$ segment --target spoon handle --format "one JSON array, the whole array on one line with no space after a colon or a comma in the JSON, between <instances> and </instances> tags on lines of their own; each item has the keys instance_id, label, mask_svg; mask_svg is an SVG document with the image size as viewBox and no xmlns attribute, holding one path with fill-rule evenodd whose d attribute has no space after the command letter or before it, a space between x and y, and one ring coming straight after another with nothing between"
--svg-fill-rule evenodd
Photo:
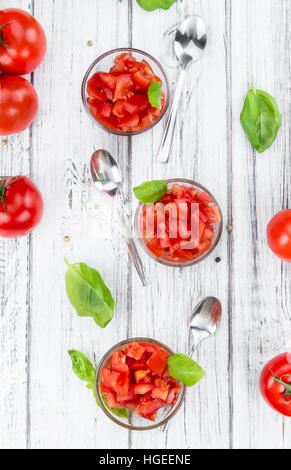
<instances>
[{"instance_id":1,"label":"spoon handle","mask_svg":"<svg viewBox=\"0 0 291 470\"><path fill-rule=\"evenodd\" d=\"M119 215L124 231L124 235L128 248L130 255L138 275L141 281L143 287L146 287L148 284L147 278L144 269L143 264L140 257L135 243L132 237L128 226L126 222L123 214L120 208L118 207L117 206L117 211Z\"/></svg>"},{"instance_id":2,"label":"spoon handle","mask_svg":"<svg viewBox=\"0 0 291 470\"><path fill-rule=\"evenodd\" d=\"M179 79L177 85L172 105L169 114L166 125L158 152L157 158L158 162L163 163L167 163L169 158L170 151L175 127L177 112L181 94L186 74L186 68L182 68Z\"/></svg>"}]
</instances>

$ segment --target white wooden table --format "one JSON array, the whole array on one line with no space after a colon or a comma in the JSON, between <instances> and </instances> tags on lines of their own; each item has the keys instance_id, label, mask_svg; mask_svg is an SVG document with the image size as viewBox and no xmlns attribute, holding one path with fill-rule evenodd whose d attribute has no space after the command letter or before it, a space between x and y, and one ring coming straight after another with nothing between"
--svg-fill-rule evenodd
<instances>
[{"instance_id":1,"label":"white wooden table","mask_svg":"<svg viewBox=\"0 0 291 470\"><path fill-rule=\"evenodd\" d=\"M258 388L259 372L273 355L291 349L291 266L275 258L266 244L266 225L274 213L290 205L291 175L290 154L291 98L291 0L180 0L168 11L145 12L132 0L6 0L0 7L19 7L33 13L44 27L48 41L48 52L44 62L32 77L40 99L40 112L30 131L8 138L8 145L1 147L0 174L30 174L42 192L45 202L44 218L37 230L28 238L0 241L0 448L291 448L291 422L271 410L262 400ZM206 378L188 392L185 406L173 420L167 431L129 432L113 424L96 406L90 392L73 374L67 348L81 349L96 364L103 353L119 340L134 336L156 337L181 353L189 349L188 322L192 307L205 295L217 295L223 303L223 321L217 336L206 341L197 350L196 357L207 373ZM213 254L201 264L184 270L172 269L160 265L142 255L152 286L143 290L130 262L118 225L109 208L94 189L75 179L76 171L83 182L89 179L88 162L94 147L108 149L119 158L125 177L124 196L129 203L133 199L131 187L147 179L170 177L190 177L209 187L221 204L225 222L234 225L230 236L225 228L221 242ZM160 60L166 69L172 89L179 75L173 54L167 51L166 33L190 14L201 14L209 26L209 42L204 57L190 69L183 94L170 163L165 166L157 163L155 157L163 129L162 123L146 134L129 139L111 136L92 124L82 106L80 96L81 80L88 66L99 54L116 47L131 46L145 50ZM100 271L116 299L115 319L102 331L92 320L78 317L67 299L64 285L65 257L71 262L83 261ZM262 156L255 155L238 122L244 98L254 74L257 86L275 95L283 115L283 124L274 146ZM89 39L94 42L93 48L86 45ZM63 239L65 235L71 237L68 244Z\"/></svg>"}]
</instances>

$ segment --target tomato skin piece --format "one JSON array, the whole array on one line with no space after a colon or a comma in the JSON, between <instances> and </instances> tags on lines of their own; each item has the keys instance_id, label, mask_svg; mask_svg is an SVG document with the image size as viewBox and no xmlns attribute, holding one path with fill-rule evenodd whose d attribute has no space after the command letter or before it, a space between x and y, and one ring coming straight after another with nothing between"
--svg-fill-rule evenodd
<instances>
[{"instance_id":1,"label":"tomato skin piece","mask_svg":"<svg viewBox=\"0 0 291 470\"><path fill-rule=\"evenodd\" d=\"M8 49L4 44L0 44L0 72L4 74L15 75L24 75L33 72L40 64L44 58L46 52L47 44L46 37L43 29L39 22L30 14L22 10L14 8L0 10L0 26L6 23L9 23L1 29L0 36L5 43L10 47Z\"/></svg>"},{"instance_id":2,"label":"tomato skin piece","mask_svg":"<svg viewBox=\"0 0 291 470\"><path fill-rule=\"evenodd\" d=\"M287 352L277 356L267 363L261 373L259 383L261 393L265 401L276 411L285 416L291 417L291 352ZM285 397L285 401L290 401L290 404L284 403L283 398L285 390L284 386L274 381L274 375L280 379L280 378L290 386L290 395Z\"/></svg>"},{"instance_id":3,"label":"tomato skin piece","mask_svg":"<svg viewBox=\"0 0 291 470\"><path fill-rule=\"evenodd\" d=\"M276 256L286 261L291 262L291 210L287 209L279 212L272 218L268 225L267 230L267 237L268 243L270 248Z\"/></svg>"},{"instance_id":4,"label":"tomato skin piece","mask_svg":"<svg viewBox=\"0 0 291 470\"><path fill-rule=\"evenodd\" d=\"M128 348L126 353L128 357L132 358L138 361L141 360L141 359L144 354L146 350L143 346L138 343L131 343Z\"/></svg>"},{"instance_id":5,"label":"tomato skin piece","mask_svg":"<svg viewBox=\"0 0 291 470\"><path fill-rule=\"evenodd\" d=\"M6 216L2 202L0 200L0 237L9 238L14 238L27 235L27 234L31 233L40 222L43 214L43 201L41 193L31 179L29 177L16 176L12 178L4 178L4 184L17 179L19 179L8 185L4 196L7 215Z\"/></svg>"},{"instance_id":6,"label":"tomato skin piece","mask_svg":"<svg viewBox=\"0 0 291 470\"><path fill-rule=\"evenodd\" d=\"M20 133L27 129L34 120L38 111L38 97L33 85L24 78L15 76L0 75L0 135L5 136Z\"/></svg>"}]
</instances>

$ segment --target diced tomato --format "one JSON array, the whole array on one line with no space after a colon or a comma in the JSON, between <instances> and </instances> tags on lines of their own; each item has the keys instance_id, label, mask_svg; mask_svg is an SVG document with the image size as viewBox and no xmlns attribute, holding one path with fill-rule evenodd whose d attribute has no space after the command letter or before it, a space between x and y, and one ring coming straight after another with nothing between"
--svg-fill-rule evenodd
<instances>
[{"instance_id":1,"label":"diced tomato","mask_svg":"<svg viewBox=\"0 0 291 470\"><path fill-rule=\"evenodd\" d=\"M127 358L127 362L130 370L134 371L141 370L147 370L148 368L146 362L133 360L134 359Z\"/></svg>"},{"instance_id":2,"label":"diced tomato","mask_svg":"<svg viewBox=\"0 0 291 470\"><path fill-rule=\"evenodd\" d=\"M124 373L129 374L129 368L127 364L126 363L126 355L118 351L115 351L112 356L111 366L114 371L120 372Z\"/></svg>"},{"instance_id":3,"label":"diced tomato","mask_svg":"<svg viewBox=\"0 0 291 470\"><path fill-rule=\"evenodd\" d=\"M163 379L155 379L154 383L154 387L152 391L152 395L156 398L158 398L164 401L166 401L168 396L169 391L169 387Z\"/></svg>"},{"instance_id":4,"label":"diced tomato","mask_svg":"<svg viewBox=\"0 0 291 470\"><path fill-rule=\"evenodd\" d=\"M162 400L158 399L153 399L155 400L147 401L142 401L137 409L138 413L142 416L151 420L155 419L151 416L157 411L164 406L164 402Z\"/></svg>"},{"instance_id":5,"label":"diced tomato","mask_svg":"<svg viewBox=\"0 0 291 470\"><path fill-rule=\"evenodd\" d=\"M145 352L146 350L143 346L138 343L131 343L127 349L126 354L127 356L136 360L140 360Z\"/></svg>"},{"instance_id":6,"label":"diced tomato","mask_svg":"<svg viewBox=\"0 0 291 470\"><path fill-rule=\"evenodd\" d=\"M196 201L205 204L209 204L213 203L213 201L211 197L205 192L202 192L196 195Z\"/></svg>"},{"instance_id":7,"label":"diced tomato","mask_svg":"<svg viewBox=\"0 0 291 470\"><path fill-rule=\"evenodd\" d=\"M138 114L130 115L126 116L120 119L119 122L120 128L121 128L125 131L127 131L137 126L139 122L139 114L137 113Z\"/></svg>"},{"instance_id":8,"label":"diced tomato","mask_svg":"<svg viewBox=\"0 0 291 470\"><path fill-rule=\"evenodd\" d=\"M112 112L113 115L119 118L120 118L124 117L125 113L124 103L123 100L117 100L113 107Z\"/></svg>"},{"instance_id":9,"label":"diced tomato","mask_svg":"<svg viewBox=\"0 0 291 470\"><path fill-rule=\"evenodd\" d=\"M161 377L167 366L167 356L162 353L155 352L157 353L152 354L150 358L148 359L147 364L150 369L156 374Z\"/></svg>"},{"instance_id":10,"label":"diced tomato","mask_svg":"<svg viewBox=\"0 0 291 470\"><path fill-rule=\"evenodd\" d=\"M105 394L107 399L107 403L110 408L121 408L124 406L118 402L116 398L116 394L113 392L108 392Z\"/></svg>"},{"instance_id":11,"label":"diced tomato","mask_svg":"<svg viewBox=\"0 0 291 470\"><path fill-rule=\"evenodd\" d=\"M132 386L134 393L140 395L144 395L149 392L153 390L154 386L155 385L143 383L138 383L140 384L133 384Z\"/></svg>"},{"instance_id":12,"label":"diced tomato","mask_svg":"<svg viewBox=\"0 0 291 470\"><path fill-rule=\"evenodd\" d=\"M145 369L147 370L139 370L135 371L134 376L135 374L135 379L136 383L139 383L144 381L147 376L151 373L151 370L149 369Z\"/></svg>"},{"instance_id":13,"label":"diced tomato","mask_svg":"<svg viewBox=\"0 0 291 470\"><path fill-rule=\"evenodd\" d=\"M103 386L112 391L116 391L117 386L117 382L119 379L121 374L112 370L108 368L103 367L102 372L102 380Z\"/></svg>"},{"instance_id":14,"label":"diced tomato","mask_svg":"<svg viewBox=\"0 0 291 470\"><path fill-rule=\"evenodd\" d=\"M98 111L100 115L106 118L110 117L110 116L112 112L112 104L108 103L110 102L101 101L103 102L99 101L101 102L98 105Z\"/></svg>"},{"instance_id":15,"label":"diced tomato","mask_svg":"<svg viewBox=\"0 0 291 470\"><path fill-rule=\"evenodd\" d=\"M215 204L214 206L210 206L201 208L201 212L205 215L206 215L208 219L208 223L213 223L220 222L221 220L220 212L218 207Z\"/></svg>"},{"instance_id":16,"label":"diced tomato","mask_svg":"<svg viewBox=\"0 0 291 470\"><path fill-rule=\"evenodd\" d=\"M125 73L119 75L116 80L116 85L114 94L114 98L115 100L120 99L126 99L129 92L133 84L132 78L131 74Z\"/></svg>"},{"instance_id":17,"label":"diced tomato","mask_svg":"<svg viewBox=\"0 0 291 470\"><path fill-rule=\"evenodd\" d=\"M103 83L110 89L114 91L117 83L117 77L110 73L99 73L99 76Z\"/></svg>"},{"instance_id":18,"label":"diced tomato","mask_svg":"<svg viewBox=\"0 0 291 470\"><path fill-rule=\"evenodd\" d=\"M151 84L152 80L152 76L146 74L144 71L140 70L133 74L133 79L139 89L144 89L148 87Z\"/></svg>"},{"instance_id":19,"label":"diced tomato","mask_svg":"<svg viewBox=\"0 0 291 470\"><path fill-rule=\"evenodd\" d=\"M170 388L166 402L168 405L173 406L176 402L181 389L181 386L178 384L174 384L176 385L172 385Z\"/></svg>"}]
</instances>

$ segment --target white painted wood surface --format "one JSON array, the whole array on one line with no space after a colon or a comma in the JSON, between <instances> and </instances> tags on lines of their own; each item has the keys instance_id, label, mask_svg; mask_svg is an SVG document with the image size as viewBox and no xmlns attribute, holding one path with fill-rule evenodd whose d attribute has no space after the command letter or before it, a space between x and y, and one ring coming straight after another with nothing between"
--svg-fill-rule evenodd
<instances>
[{"instance_id":1,"label":"white painted wood surface","mask_svg":"<svg viewBox=\"0 0 291 470\"><path fill-rule=\"evenodd\" d=\"M258 377L263 366L274 354L291 349L291 306L290 265L277 260L267 247L265 232L267 223L274 213L290 204L291 46L291 0L180 0L168 11L145 12L134 1L100 0L6 0L0 7L20 7L33 13L45 28L48 41L48 52L45 61L31 77L40 97L40 112L31 129L21 135L8 138L8 146L1 147L0 174L29 173L41 190L45 201L45 214L41 225L30 237L17 240L0 240L0 448L291 448L291 422L273 412L261 399L258 388ZM212 294L218 296L223 302L223 322L217 335L200 346L196 354L197 360L207 371L207 376L199 385L188 391L185 406L173 420L165 434L158 430L141 433L127 431L117 427L97 408L88 390L72 373L67 348L81 349L96 363L103 353L117 341L136 335L155 337L183 353L190 348L187 325L191 309L201 297ZM230 236L225 229L219 246L207 260L195 267L179 271L164 267L143 256L152 286L142 290L128 257L117 223L105 201L93 189L81 182L89 179L88 164L94 146L107 148L119 158L125 176L124 197L130 203L132 186L148 178L177 177L193 178L210 188L221 204L225 222L234 225ZM155 156L162 133L162 124L146 134L129 139L108 135L90 122L80 102L80 87L83 74L97 55L115 47L133 46L151 53L165 65L172 89L179 73L172 53L167 52L167 32L190 14L201 14L209 26L209 43L203 59L192 67L185 84L170 163L166 166L156 163ZM72 262L83 261L99 269L116 299L116 317L105 330L98 329L91 320L78 318L67 300L64 286L65 256ZM262 156L254 154L240 126L239 115L253 75L259 88L264 88L276 97L283 115L283 124L274 146ZM69 244L62 241L65 234L71 238ZM95 43L93 47L86 46L89 39ZM214 263L217 256L221 256L221 263Z\"/></svg>"}]
</instances>

